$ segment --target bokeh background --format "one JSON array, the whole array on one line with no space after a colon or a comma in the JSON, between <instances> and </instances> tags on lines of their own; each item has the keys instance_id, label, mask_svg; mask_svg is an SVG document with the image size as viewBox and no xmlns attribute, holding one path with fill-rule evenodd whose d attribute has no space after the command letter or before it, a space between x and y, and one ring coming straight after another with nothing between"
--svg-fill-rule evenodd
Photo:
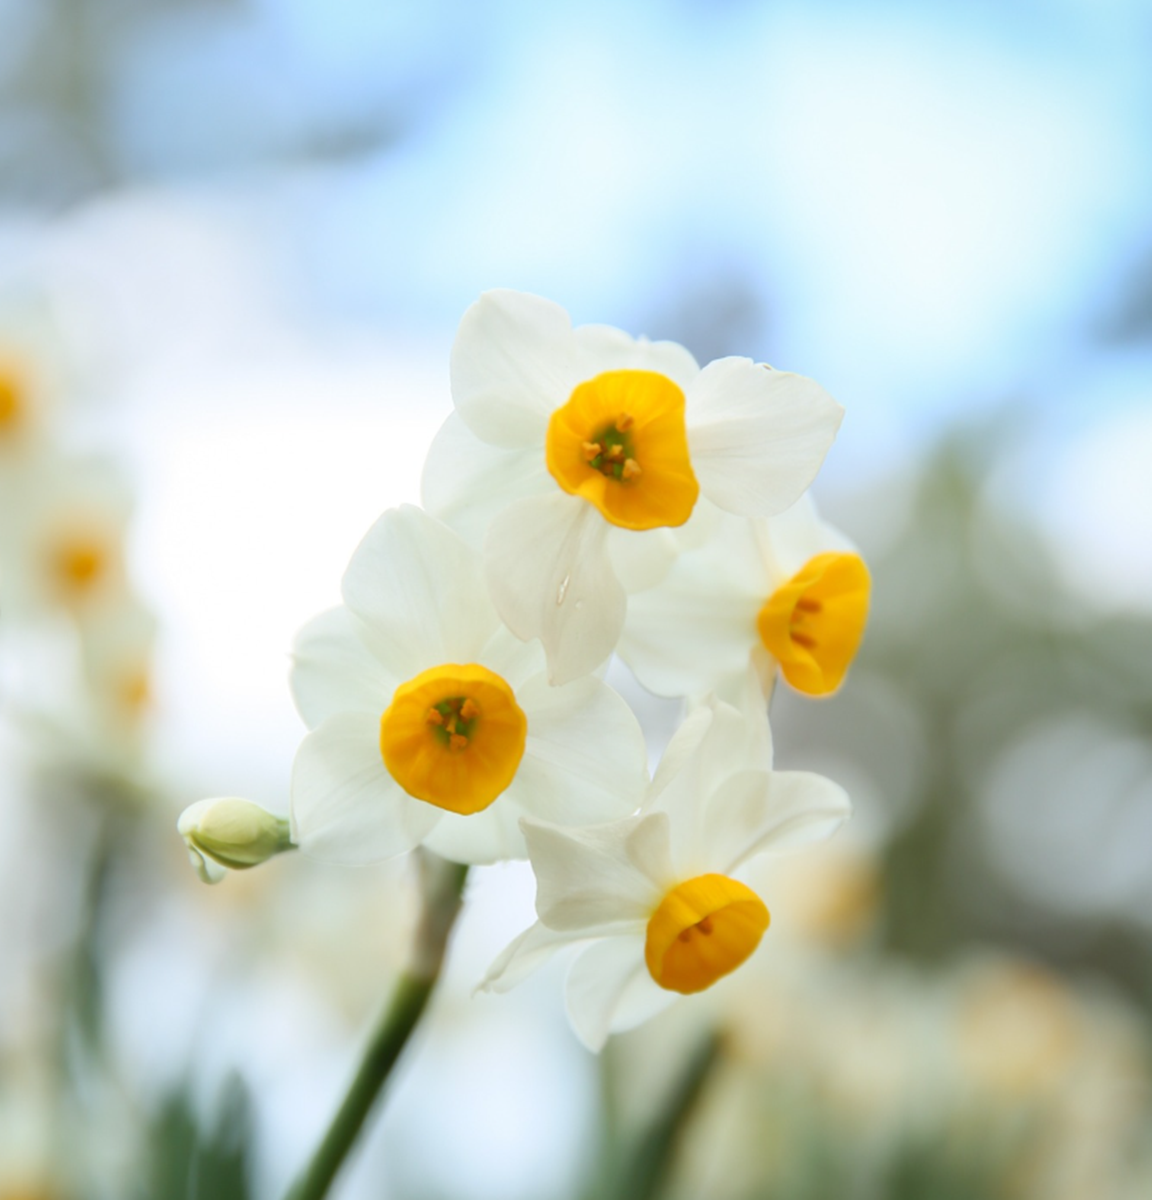
<instances>
[{"instance_id":1,"label":"bokeh background","mask_svg":"<svg viewBox=\"0 0 1152 1200\"><path fill-rule=\"evenodd\" d=\"M859 662L839 696L820 704L782 693L772 707L780 763L825 771L851 790L858 816L833 846L765 884L774 922L759 973L687 1018L682 1009L592 1059L566 1030L557 970L503 999L468 995L488 960L532 918L532 878L516 865L479 871L443 992L420 1049L335 1195L342 1197L556 1198L608 1194L602 1178L669 1094L702 1023L721 1023L729 1052L675 1145L667 1187L682 1197L1134 1198L1152 1189L1148 1024L1152 1002L1152 8L1136 0L724 3L465 4L459 0L1 0L0 22L0 308L51 326L53 362L67 381L54 435L74 454L112 457L134 495L127 567L158 627L147 708L127 753L74 724L61 622L0 612L0 1197L269 1197L282 1192L328 1118L405 947L413 900L403 864L350 873L287 858L205 889L188 868L173 824L182 806L208 794L244 794L282 812L300 726L285 685L293 631L337 598L346 558L382 508L417 499L424 450L450 407L446 360L457 320L482 289L503 285L546 294L586 321L683 341L701 360L736 352L817 378L848 413L815 491L824 512L859 542L875 574L874 615ZM645 699L620 667L612 676L641 709L657 748L676 720L675 706ZM10 517L27 500L12 486L0 492Z\"/></svg>"}]
</instances>

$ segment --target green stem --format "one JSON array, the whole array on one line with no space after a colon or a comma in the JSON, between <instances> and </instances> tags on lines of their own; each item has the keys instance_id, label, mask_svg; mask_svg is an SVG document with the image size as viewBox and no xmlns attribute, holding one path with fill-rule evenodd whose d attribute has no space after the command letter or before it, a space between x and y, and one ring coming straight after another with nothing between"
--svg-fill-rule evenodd
<instances>
[{"instance_id":1,"label":"green stem","mask_svg":"<svg viewBox=\"0 0 1152 1200\"><path fill-rule=\"evenodd\" d=\"M608 1193L618 1200L654 1200L663 1189L679 1138L695 1107L709 1075L721 1057L722 1041L719 1034L711 1033L697 1048L670 1096L667 1105L656 1121L640 1139L617 1179L617 1187Z\"/></svg>"},{"instance_id":2,"label":"green stem","mask_svg":"<svg viewBox=\"0 0 1152 1200\"><path fill-rule=\"evenodd\" d=\"M313 1157L288 1194L287 1200L321 1200L327 1193L421 1017L439 976L449 935L460 907L468 867L446 862L425 851L418 851L424 907L416 935L411 966L398 980L380 1022L372 1036L353 1081L326 1134Z\"/></svg>"}]
</instances>

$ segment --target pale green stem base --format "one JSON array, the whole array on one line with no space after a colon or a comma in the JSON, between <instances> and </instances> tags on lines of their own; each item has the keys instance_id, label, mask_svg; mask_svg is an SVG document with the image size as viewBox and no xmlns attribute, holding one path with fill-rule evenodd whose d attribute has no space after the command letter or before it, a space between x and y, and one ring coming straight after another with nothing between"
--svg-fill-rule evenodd
<instances>
[{"instance_id":1,"label":"pale green stem base","mask_svg":"<svg viewBox=\"0 0 1152 1200\"><path fill-rule=\"evenodd\" d=\"M712 1033L698 1046L669 1096L667 1104L655 1122L641 1137L611 1186L602 1189L598 1200L655 1200L663 1190L683 1132L691 1117L706 1082L721 1056L722 1040L718 1034Z\"/></svg>"},{"instance_id":2,"label":"pale green stem base","mask_svg":"<svg viewBox=\"0 0 1152 1200\"><path fill-rule=\"evenodd\" d=\"M459 910L468 867L446 862L424 851L418 851L424 906L415 941L412 965L398 980L382 1018L372 1036L359 1067L347 1093L315 1155L288 1193L287 1200L319 1200L326 1195L393 1069L419 1021L439 977L448 938Z\"/></svg>"}]
</instances>

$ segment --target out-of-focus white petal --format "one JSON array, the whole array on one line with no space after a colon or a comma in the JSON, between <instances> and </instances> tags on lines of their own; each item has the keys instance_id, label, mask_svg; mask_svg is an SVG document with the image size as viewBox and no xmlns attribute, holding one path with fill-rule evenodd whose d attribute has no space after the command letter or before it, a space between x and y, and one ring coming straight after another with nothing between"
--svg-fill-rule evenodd
<instances>
[{"instance_id":1,"label":"out-of-focus white petal","mask_svg":"<svg viewBox=\"0 0 1152 1200\"><path fill-rule=\"evenodd\" d=\"M798 572L814 556L829 551L858 553L857 547L846 535L820 518L810 494L805 493L798 501L783 512L765 521L756 522L756 529L764 560L771 569L772 589Z\"/></svg>"},{"instance_id":2,"label":"out-of-focus white petal","mask_svg":"<svg viewBox=\"0 0 1152 1200\"><path fill-rule=\"evenodd\" d=\"M546 467L543 449L535 445L527 449L510 449L494 446L475 436L459 415L453 413L447 418L431 444L422 475L422 500L427 511L446 524L477 549L482 545L484 535L492 518L509 504L524 497L554 491L555 484Z\"/></svg>"},{"instance_id":3,"label":"out-of-focus white petal","mask_svg":"<svg viewBox=\"0 0 1152 1200\"><path fill-rule=\"evenodd\" d=\"M541 674L517 691L517 700L527 717L528 731L524 756L510 791L530 816L561 826L597 824L623 818L635 811L643 798L648 781L646 746L643 733L632 711L619 695L596 678L586 677L562 687L550 687Z\"/></svg>"},{"instance_id":4,"label":"out-of-focus white petal","mask_svg":"<svg viewBox=\"0 0 1152 1200\"><path fill-rule=\"evenodd\" d=\"M723 869L730 871L753 856L766 853L779 854L792 851L829 837L851 814L851 803L844 789L829 779L810 772L772 772L763 821L756 833L749 835L748 843Z\"/></svg>"},{"instance_id":5,"label":"out-of-focus white petal","mask_svg":"<svg viewBox=\"0 0 1152 1200\"><path fill-rule=\"evenodd\" d=\"M379 861L405 852L420 844L439 819L440 810L406 795L385 770L379 747L379 718L366 713L346 713L331 717L302 741L293 766L291 789L291 824L293 841L306 853L328 861L350 864Z\"/></svg>"},{"instance_id":6,"label":"out-of-focus white petal","mask_svg":"<svg viewBox=\"0 0 1152 1200\"><path fill-rule=\"evenodd\" d=\"M343 595L347 607L369 627L363 632L384 664L400 679L408 679L434 664L474 661L499 624L483 584L478 557L454 532L419 509L408 505L387 511L377 520L356 550L343 579Z\"/></svg>"},{"instance_id":7,"label":"out-of-focus white petal","mask_svg":"<svg viewBox=\"0 0 1152 1200\"><path fill-rule=\"evenodd\" d=\"M610 525L607 531L607 548L614 572L627 593L641 592L657 585L664 579L675 562L679 551L678 541L672 530L666 528L638 531Z\"/></svg>"},{"instance_id":8,"label":"out-of-focus white petal","mask_svg":"<svg viewBox=\"0 0 1152 1200\"><path fill-rule=\"evenodd\" d=\"M702 547L680 555L661 583L630 598L625 628L617 650L645 687L659 695L699 697L744 675L752 648L760 642L755 619L773 589L770 574L752 521L725 514L716 521L711 539Z\"/></svg>"},{"instance_id":9,"label":"out-of-focus white petal","mask_svg":"<svg viewBox=\"0 0 1152 1200\"><path fill-rule=\"evenodd\" d=\"M475 814L465 815L445 812L424 843L429 849L451 861L481 865L527 857L527 846L518 822L524 810L512 801L508 790L487 808Z\"/></svg>"},{"instance_id":10,"label":"out-of-focus white petal","mask_svg":"<svg viewBox=\"0 0 1152 1200\"><path fill-rule=\"evenodd\" d=\"M290 685L296 707L309 728L315 728L329 717L342 712L361 711L374 713L378 720L400 679L390 673L368 648L357 629L357 620L346 607L340 606L319 614L298 631L293 647Z\"/></svg>"},{"instance_id":11,"label":"out-of-focus white petal","mask_svg":"<svg viewBox=\"0 0 1152 1200\"><path fill-rule=\"evenodd\" d=\"M670 341L652 342L645 338L635 339L623 331L607 325L583 325L573 331L578 351L582 378L591 378L603 372L623 369L652 371L666 376L685 389L699 373L700 369L694 357L685 347Z\"/></svg>"},{"instance_id":12,"label":"out-of-focus white petal","mask_svg":"<svg viewBox=\"0 0 1152 1200\"><path fill-rule=\"evenodd\" d=\"M476 990L503 993L510 990L547 962L558 951L568 946L578 944L586 940L583 935L557 931L537 922L511 942L491 964Z\"/></svg>"},{"instance_id":13,"label":"out-of-focus white petal","mask_svg":"<svg viewBox=\"0 0 1152 1200\"><path fill-rule=\"evenodd\" d=\"M451 388L456 410L477 436L495 445L512 447L542 444L551 411L566 401L580 379L575 344L568 314L557 304L533 295L504 289L486 292L463 315L450 356Z\"/></svg>"},{"instance_id":14,"label":"out-of-focus white petal","mask_svg":"<svg viewBox=\"0 0 1152 1200\"><path fill-rule=\"evenodd\" d=\"M611 567L606 548L606 523L591 505L557 490L554 494L517 501L494 519L485 540L484 561L486 582L499 613L511 630L523 639L541 638L548 660L550 679L555 684L567 683L597 668L613 651L624 623L626 596Z\"/></svg>"},{"instance_id":15,"label":"out-of-focus white petal","mask_svg":"<svg viewBox=\"0 0 1152 1200\"><path fill-rule=\"evenodd\" d=\"M652 979L645 964L643 935L609 937L591 946L581 954L571 968L566 985L566 1007L574 1030L586 1047L596 1053L602 1048L609 1034L632 1027L658 1012L677 998L676 994L659 988Z\"/></svg>"},{"instance_id":16,"label":"out-of-focus white petal","mask_svg":"<svg viewBox=\"0 0 1152 1200\"><path fill-rule=\"evenodd\" d=\"M772 370L749 359L732 357L716 360L705 367L687 393L687 425L691 461L703 493L721 508L747 516L772 516L795 502L816 476L840 424L843 410L819 385L803 376Z\"/></svg>"},{"instance_id":17,"label":"out-of-focus white petal","mask_svg":"<svg viewBox=\"0 0 1152 1200\"><path fill-rule=\"evenodd\" d=\"M644 925L662 895L660 883L648 877L629 853L628 840L640 824L652 817L636 817L609 824L579 829L563 830L524 819L522 824L537 882L536 908L540 919L554 929L619 932ZM642 857L640 865L647 865L648 857Z\"/></svg>"}]
</instances>

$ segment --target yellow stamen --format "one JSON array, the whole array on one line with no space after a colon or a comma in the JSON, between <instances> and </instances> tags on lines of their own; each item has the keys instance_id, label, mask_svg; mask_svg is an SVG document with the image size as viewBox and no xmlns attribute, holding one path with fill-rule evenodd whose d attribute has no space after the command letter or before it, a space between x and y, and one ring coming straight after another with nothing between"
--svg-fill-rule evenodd
<instances>
[{"instance_id":1,"label":"yellow stamen","mask_svg":"<svg viewBox=\"0 0 1152 1200\"><path fill-rule=\"evenodd\" d=\"M519 767L526 741L527 721L510 686L500 676L477 664L447 664L426 670L397 688L380 722L380 752L388 772L409 795L452 812L471 815L488 807L509 786ZM433 720L433 711L442 719Z\"/></svg>"},{"instance_id":2,"label":"yellow stamen","mask_svg":"<svg viewBox=\"0 0 1152 1200\"><path fill-rule=\"evenodd\" d=\"M672 380L656 372L637 370L608 371L578 385L566 403L552 413L546 439L546 466L562 489L593 504L609 522L624 528L641 530L682 525L691 515L700 490L688 454L684 393Z\"/></svg>"},{"instance_id":3,"label":"yellow stamen","mask_svg":"<svg viewBox=\"0 0 1152 1200\"><path fill-rule=\"evenodd\" d=\"M678 884L665 895L647 923L645 958L650 975L660 987L686 994L702 991L743 963L755 951L771 919L767 908L755 893L741 883L721 874L705 874Z\"/></svg>"},{"instance_id":4,"label":"yellow stamen","mask_svg":"<svg viewBox=\"0 0 1152 1200\"><path fill-rule=\"evenodd\" d=\"M800 571L774 592L758 613L757 626L762 644L780 664L785 679L796 689L810 695L824 695L835 691L842 681L862 639L870 597L870 575L860 556L853 554L828 552L813 557Z\"/></svg>"}]
</instances>

